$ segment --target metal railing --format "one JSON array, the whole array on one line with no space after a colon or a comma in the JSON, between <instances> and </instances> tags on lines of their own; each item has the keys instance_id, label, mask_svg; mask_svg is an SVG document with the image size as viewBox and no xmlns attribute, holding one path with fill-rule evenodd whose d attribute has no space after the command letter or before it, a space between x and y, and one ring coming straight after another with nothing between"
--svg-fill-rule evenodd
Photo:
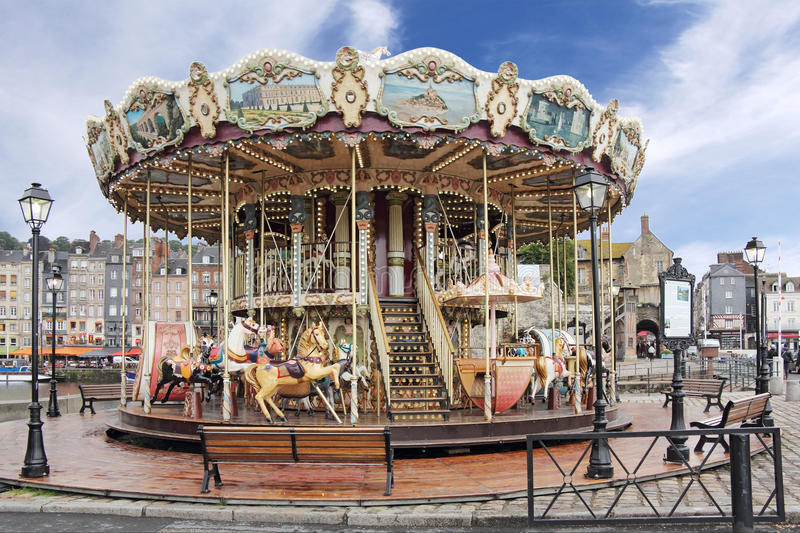
<instances>
[{"instance_id":1,"label":"metal railing","mask_svg":"<svg viewBox=\"0 0 800 533\"><path fill-rule=\"evenodd\" d=\"M390 348L388 338L385 329L385 325L378 297L373 269L368 269L369 283L368 300L369 304L371 325L379 358L378 357L379 370L383 377L384 386L387 410L387 415L391 420L390 401L391 395L390 390L391 388L389 371L390 367L389 354Z\"/></svg>"},{"instance_id":2,"label":"metal railing","mask_svg":"<svg viewBox=\"0 0 800 533\"><path fill-rule=\"evenodd\" d=\"M704 429L673 431L611 432L576 434L527 434L527 475L528 525L574 525L721 522L747 523L760 522L783 522L785 514L780 428L776 427ZM655 455L700 435L723 436L731 441L730 466L727 470L712 463L711 455L721 445L716 441L706 452L689 452L689 458L677 466L687 474L683 489L672 498L672 492L653 494L652 487L643 486L642 482L655 479L647 464L663 459ZM600 483L576 483L585 471L593 441L607 438L616 477ZM768 495L752 491L750 441L761 445L773 466L773 486ZM576 443L587 442L576 461L574 452L567 455L570 464L561 465L549 447L557 443ZM621 510L620 502L628 488L635 489L643 502L635 508L640 511L632 514L629 506ZM535 490L535 476L550 473L562 482L557 488ZM559 498L569 499L570 510L564 518L554 516ZM644 453L631 455L632 446L627 443L628 439L645 440ZM730 502L719 501L719 487L731 486ZM545 451L537 459L534 471L534 444ZM593 493L591 506L582 493L589 490L607 493ZM537 513L536 500L548 501L543 511ZM700 496L706 501L706 509L698 508ZM698 488L687 498L693 485ZM616 453L615 447L626 452ZM722 479L727 473L729 480Z\"/></svg>"},{"instance_id":3,"label":"metal railing","mask_svg":"<svg viewBox=\"0 0 800 533\"><path fill-rule=\"evenodd\" d=\"M351 258L351 242L346 242L331 242L326 246L326 242L305 243L301 245L299 268L301 269L300 274L301 292L306 293L345 291L351 291L351 268L357 268L357 258Z\"/></svg>"},{"instance_id":4,"label":"metal railing","mask_svg":"<svg viewBox=\"0 0 800 533\"><path fill-rule=\"evenodd\" d=\"M261 263L260 254L256 252L254 259L252 284L254 296L258 296L262 283L262 270L265 275L262 294L291 294L291 267L292 261L290 260L291 250L288 246L265 250L263 267ZM234 257L234 298L240 298L247 295L246 282L247 254L241 254Z\"/></svg>"},{"instance_id":5,"label":"metal railing","mask_svg":"<svg viewBox=\"0 0 800 533\"><path fill-rule=\"evenodd\" d=\"M450 403L454 401L453 374L453 358L455 351L435 293L427 274L424 263L419 251L415 250L416 264L416 292L424 321L432 341L434 349L434 355L437 361L447 390Z\"/></svg>"},{"instance_id":6,"label":"metal railing","mask_svg":"<svg viewBox=\"0 0 800 533\"><path fill-rule=\"evenodd\" d=\"M441 242L434 246L434 254L435 254L433 279L430 280L433 288L436 292L440 292L457 283L469 284L481 274L479 261L478 244L468 244L462 243L456 244ZM504 275L509 275L508 270L509 263L506 254L495 255L495 260ZM516 277L512 275L508 277Z\"/></svg>"}]
</instances>

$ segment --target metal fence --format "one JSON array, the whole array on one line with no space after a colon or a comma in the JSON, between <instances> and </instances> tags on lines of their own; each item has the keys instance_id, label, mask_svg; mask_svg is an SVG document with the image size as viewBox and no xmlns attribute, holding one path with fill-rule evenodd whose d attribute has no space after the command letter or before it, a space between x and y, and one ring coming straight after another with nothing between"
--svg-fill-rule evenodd
<instances>
[{"instance_id":1,"label":"metal fence","mask_svg":"<svg viewBox=\"0 0 800 533\"><path fill-rule=\"evenodd\" d=\"M675 431L609 432L572 435L560 434L535 434L527 436L528 525L583 525L708 522L781 522L785 520L785 513L780 428L703 429ZM711 457L720 444L716 441L706 452L690 452L689 459L676 466L685 472L683 489L658 493L654 483L646 486L642 483L658 476L648 465L661 460L659 454L681 442L702 435L723 436L731 441L729 468L718 466L719 455ZM616 477L600 483L578 483L585 471L593 441L607 438ZM772 462L772 488L752 491L750 440L764 447L765 457ZM559 461L551 451L551 446L558 443L573 443L579 446L582 441L586 443L578 457L572 451ZM534 489L535 475L560 477L561 484L554 489ZM641 504L632 506L619 503L627 500L626 491L641 495ZM534 445L545 452L534 459ZM643 441L643 446L631 446L633 438ZM696 506L700 497L707 502L705 508ZM722 487L731 487L730 496L721 493ZM569 509L563 516L558 516L560 509Z\"/></svg>"}]
</instances>

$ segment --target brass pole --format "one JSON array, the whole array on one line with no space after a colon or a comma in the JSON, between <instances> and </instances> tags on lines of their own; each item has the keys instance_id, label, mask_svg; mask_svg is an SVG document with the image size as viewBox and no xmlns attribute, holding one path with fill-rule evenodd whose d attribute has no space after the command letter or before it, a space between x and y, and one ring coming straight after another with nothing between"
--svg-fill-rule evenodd
<instances>
[{"instance_id":1,"label":"brass pole","mask_svg":"<svg viewBox=\"0 0 800 533\"><path fill-rule=\"evenodd\" d=\"M615 353L616 349L615 330L615 297L613 293L613 244L611 236L611 198L609 194L608 198L608 234L609 254L608 265L609 273L608 277L610 309L610 335L611 357L611 370L613 374L616 370Z\"/></svg>"},{"instance_id":2,"label":"brass pole","mask_svg":"<svg viewBox=\"0 0 800 533\"><path fill-rule=\"evenodd\" d=\"M550 344L551 354L554 354L555 350L554 345L555 336L554 329L555 329L554 318L555 305L554 298L554 273L553 250L552 216L550 189L550 181L548 178L547 183L548 207L548 246L549 250L550 280L549 286L550 296L550 318L549 322L550 326Z\"/></svg>"},{"instance_id":3,"label":"brass pole","mask_svg":"<svg viewBox=\"0 0 800 533\"><path fill-rule=\"evenodd\" d=\"M511 227L512 235L512 269L513 275L511 276L516 282L518 277L517 270L517 252L516 229L516 215L515 211L516 205L516 196L512 196L512 223ZM514 302L514 339L516 339L519 331L518 314L518 298L515 293Z\"/></svg>"},{"instance_id":4,"label":"brass pole","mask_svg":"<svg viewBox=\"0 0 800 533\"><path fill-rule=\"evenodd\" d=\"M229 280L230 258L229 221L230 198L229 151L225 149L225 166L223 200L224 204L223 215L223 284L222 290L223 308L223 315L219 317L219 321L223 326L223 332L224 342L221 348L227 351L228 345L228 333L227 322L230 310L230 293ZM229 368L229 359L225 353L224 363L223 386L223 402L222 411L223 421L227 422L231 420L233 399L231 393L231 388Z\"/></svg>"},{"instance_id":5,"label":"brass pole","mask_svg":"<svg viewBox=\"0 0 800 533\"><path fill-rule=\"evenodd\" d=\"M573 289L574 287L574 303L575 333L576 349L579 342L579 306L578 283L578 271L577 248L577 206L575 194L572 194L573 206L573 258L575 273ZM572 172L572 178L573 192L576 178L574 169Z\"/></svg>"},{"instance_id":6,"label":"brass pole","mask_svg":"<svg viewBox=\"0 0 800 533\"><path fill-rule=\"evenodd\" d=\"M356 269L358 254L356 244L357 233L356 232L356 211L355 207L356 195L356 151L354 147L351 150L351 194L350 199L351 221L351 243L350 250L351 256L350 261L351 279L352 301L352 343L351 352L354 354L353 361L354 366L358 363L359 357L357 339L357 312L356 281L357 283Z\"/></svg>"},{"instance_id":7,"label":"brass pole","mask_svg":"<svg viewBox=\"0 0 800 533\"><path fill-rule=\"evenodd\" d=\"M264 301L266 274L264 242L265 207L264 188L264 171L261 172L261 194L260 205L261 209L260 226L260 268L261 274L259 282L260 289L259 320L259 325L264 325Z\"/></svg>"},{"instance_id":8,"label":"brass pole","mask_svg":"<svg viewBox=\"0 0 800 533\"><path fill-rule=\"evenodd\" d=\"M143 337L142 343L145 365L145 372L143 406L144 413L148 415L151 411L150 385L152 361L148 357L150 349L149 336L150 294L151 275L150 230L151 192L151 175L148 169L147 178L146 203L146 219L144 227L145 239L145 251L143 261L144 265L144 296Z\"/></svg>"},{"instance_id":9,"label":"brass pole","mask_svg":"<svg viewBox=\"0 0 800 533\"><path fill-rule=\"evenodd\" d=\"M485 300L485 357L486 365L485 382L484 413L487 421L492 421L492 380L490 356L490 318L489 275L488 269L489 263L489 245L488 232L489 228L488 211L488 190L487 159L485 149L482 154L483 182L483 217L484 225L483 232L484 260Z\"/></svg>"},{"instance_id":10,"label":"brass pole","mask_svg":"<svg viewBox=\"0 0 800 533\"><path fill-rule=\"evenodd\" d=\"M192 332L194 330L193 303L192 295L193 297L193 269L192 260L193 256L192 243L192 213L193 209L192 184L192 154L189 152L188 159L188 204L187 208L188 236L188 266L187 270L188 278L187 288L188 310L188 319L191 325Z\"/></svg>"},{"instance_id":11,"label":"brass pole","mask_svg":"<svg viewBox=\"0 0 800 533\"><path fill-rule=\"evenodd\" d=\"M560 257L561 253L560 248L560 237L556 236L555 239L555 262L557 286L559 290L557 296L558 296L557 305L557 314L558 318L557 323L560 330L562 326L562 286L563 288L562 281L561 262Z\"/></svg>"},{"instance_id":12,"label":"brass pole","mask_svg":"<svg viewBox=\"0 0 800 533\"><path fill-rule=\"evenodd\" d=\"M169 249L169 239L168 235L169 231L169 215L165 209L165 233L164 244L165 248L164 253L164 269L165 273L164 278L164 308L165 312L164 321L169 323L168 282L168 271ZM163 205L163 201L161 201L162 207Z\"/></svg>"},{"instance_id":13,"label":"brass pole","mask_svg":"<svg viewBox=\"0 0 800 533\"><path fill-rule=\"evenodd\" d=\"M122 350L120 371L121 387L120 403L121 407L125 407L127 402L126 393L126 344L125 340L127 305L126 291L127 255L127 230L128 224L127 213L129 196L126 192L123 214L124 215L123 238L122 265L122 301L121 318ZM53 316L53 323L55 329L55 316Z\"/></svg>"}]
</instances>

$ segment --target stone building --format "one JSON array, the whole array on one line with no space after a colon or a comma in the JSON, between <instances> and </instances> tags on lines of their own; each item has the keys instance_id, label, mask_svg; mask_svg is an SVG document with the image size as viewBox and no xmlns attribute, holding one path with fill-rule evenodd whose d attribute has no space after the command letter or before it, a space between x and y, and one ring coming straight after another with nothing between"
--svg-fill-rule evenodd
<instances>
[{"instance_id":1,"label":"stone building","mask_svg":"<svg viewBox=\"0 0 800 533\"><path fill-rule=\"evenodd\" d=\"M210 246L201 246L192 255L192 291L193 321L195 325L202 334L210 334L212 309L208 302L211 291L215 290L220 296L220 279L221 273L219 259L218 248ZM214 323L215 329L219 322L220 312L214 308Z\"/></svg>"},{"instance_id":2,"label":"stone building","mask_svg":"<svg viewBox=\"0 0 800 533\"><path fill-rule=\"evenodd\" d=\"M800 322L800 277L790 277L785 274L781 274L780 287L777 274L766 274L764 278L766 282L766 316L767 346L778 345L778 333L780 325L781 346L787 346L796 351L798 347Z\"/></svg>"},{"instance_id":3,"label":"stone building","mask_svg":"<svg viewBox=\"0 0 800 533\"><path fill-rule=\"evenodd\" d=\"M695 296L695 315L697 319L696 330L698 336L714 338L720 341L720 347L724 349L738 349L746 346L744 341L746 308L746 275L732 264L728 263L712 264L697 285ZM724 254L719 254L718 258L726 258Z\"/></svg>"},{"instance_id":4,"label":"stone building","mask_svg":"<svg viewBox=\"0 0 800 533\"><path fill-rule=\"evenodd\" d=\"M123 235L117 234L112 245L108 247L106 258L106 282L105 305L106 347L121 347L123 343L122 334L122 327L123 313L127 314L125 337L125 347L132 347L132 328L130 322L132 305L131 296L131 249L129 245L127 257L123 258ZM126 281L126 305L123 309L123 277Z\"/></svg>"},{"instance_id":5,"label":"stone building","mask_svg":"<svg viewBox=\"0 0 800 533\"><path fill-rule=\"evenodd\" d=\"M105 337L104 323L105 315L104 311L105 301L105 255L95 249L100 239L92 230L87 250L80 245L74 245L68 257L68 288L67 335L66 344L72 345L97 346L103 346Z\"/></svg>"}]
</instances>

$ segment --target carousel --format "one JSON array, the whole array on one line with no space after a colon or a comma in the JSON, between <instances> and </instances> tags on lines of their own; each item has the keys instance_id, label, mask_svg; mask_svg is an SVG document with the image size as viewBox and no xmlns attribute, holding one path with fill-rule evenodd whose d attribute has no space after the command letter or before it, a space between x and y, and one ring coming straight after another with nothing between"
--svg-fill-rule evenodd
<instances>
[{"instance_id":1,"label":"carousel","mask_svg":"<svg viewBox=\"0 0 800 533\"><path fill-rule=\"evenodd\" d=\"M525 433L592 430L592 399L602 393L613 406L605 413L613 430L632 422L614 401L613 379L595 384L590 370L594 360L579 336L566 331L569 319L579 325L576 279L570 318L564 288L567 256L550 256L551 287L519 271L515 251L527 242L557 243L589 228L589 216L577 207L573 187L582 174L602 175L609 188L598 221L608 224L630 202L647 150L639 119L617 116L618 101L599 105L580 82L565 75L525 81L512 61L503 62L495 73L480 71L449 52L427 47L389 57L342 47L332 62L318 62L284 50L267 49L251 54L224 71L210 74L199 61L188 66L188 79L175 82L149 77L134 81L118 106L106 100L104 116L87 119L87 147L102 195L124 216L125 243L129 222L144 222L144 258L153 256L153 232L220 246L219 328L203 336L191 321L154 321L151 261L143 261L144 282L130 291L142 304L142 352L131 398L122 373L118 431L192 441L200 424L327 426L334 425L391 426L394 446L413 448L471 446L524 440ZM550 297L549 319L538 325L522 312L521 303ZM189 318L204 303L193 299L192 250L189 246L187 296ZM502 314L508 327L496 326Z\"/></svg>"}]
</instances>

